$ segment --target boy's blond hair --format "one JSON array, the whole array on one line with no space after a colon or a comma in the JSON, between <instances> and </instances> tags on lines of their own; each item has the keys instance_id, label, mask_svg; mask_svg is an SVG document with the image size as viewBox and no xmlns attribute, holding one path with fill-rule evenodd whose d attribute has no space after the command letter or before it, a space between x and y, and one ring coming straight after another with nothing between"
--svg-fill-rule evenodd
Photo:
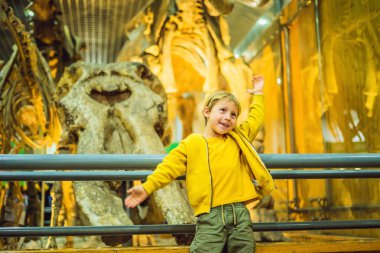
<instances>
[{"instance_id":1,"label":"boy's blond hair","mask_svg":"<svg viewBox=\"0 0 380 253\"><path fill-rule=\"evenodd\" d=\"M232 93L224 91L217 91L208 96L204 103L203 110L206 108L208 108L211 112L211 110L215 104L219 101L223 99L228 99L226 100L230 101L234 102L238 110L237 115L238 117L240 114L241 110L241 106L239 101ZM207 119L205 116L205 122L207 125Z\"/></svg>"}]
</instances>

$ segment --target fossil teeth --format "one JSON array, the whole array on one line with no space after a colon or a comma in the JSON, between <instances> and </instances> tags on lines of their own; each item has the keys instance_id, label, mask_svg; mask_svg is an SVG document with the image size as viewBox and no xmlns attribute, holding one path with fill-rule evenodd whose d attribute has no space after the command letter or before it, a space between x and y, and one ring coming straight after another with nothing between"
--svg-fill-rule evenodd
<instances>
[{"instance_id":1,"label":"fossil teeth","mask_svg":"<svg viewBox=\"0 0 380 253\"><path fill-rule=\"evenodd\" d=\"M99 92L102 92L103 90L103 89L102 85L98 84L100 85L96 85L94 89L95 90Z\"/></svg>"}]
</instances>

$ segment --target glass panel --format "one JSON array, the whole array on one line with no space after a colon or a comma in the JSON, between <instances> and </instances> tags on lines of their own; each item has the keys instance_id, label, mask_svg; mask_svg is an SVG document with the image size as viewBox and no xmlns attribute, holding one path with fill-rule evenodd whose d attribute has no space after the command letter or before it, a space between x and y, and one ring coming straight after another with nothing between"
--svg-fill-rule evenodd
<instances>
[{"instance_id":1,"label":"glass panel","mask_svg":"<svg viewBox=\"0 0 380 253\"><path fill-rule=\"evenodd\" d=\"M285 153L285 129L283 105L283 93L281 63L280 41L278 39L273 41L269 44L254 58L250 64L254 74L261 74L264 76L265 84L265 91L264 89L265 97L265 137L264 139L265 153Z\"/></svg>"},{"instance_id":2,"label":"glass panel","mask_svg":"<svg viewBox=\"0 0 380 253\"><path fill-rule=\"evenodd\" d=\"M324 131L328 152L380 152L379 131L380 120L379 99L378 95L380 80L380 41L380 2L375 0L367 1L343 0L321 1L321 29L324 81L324 94L323 107L326 112L326 127Z\"/></svg>"},{"instance_id":3,"label":"glass panel","mask_svg":"<svg viewBox=\"0 0 380 253\"><path fill-rule=\"evenodd\" d=\"M357 1L353 0L335 0L333 1L321 1L320 7L323 78L323 108L325 112L324 137L326 144L327 152L336 153L341 152L345 153L358 152L380 152L380 133L379 129L380 121L379 98L378 94L380 82L380 1L376 0ZM378 179L336 179L331 182L330 194L331 204L331 219L379 219L378 205L380 197L380 192L373 189L380 189L380 183ZM379 236L379 231L373 230L353 230L352 235Z\"/></svg>"},{"instance_id":4,"label":"glass panel","mask_svg":"<svg viewBox=\"0 0 380 253\"><path fill-rule=\"evenodd\" d=\"M318 52L316 43L315 22L315 18L313 4L308 7L301 10L296 19L291 23L289 35L290 45L290 68L291 80L290 84L291 90L291 96L290 101L292 101L294 140L295 145L294 149L295 153L323 153L324 149L323 142L321 115L320 88L318 64Z\"/></svg>"}]
</instances>

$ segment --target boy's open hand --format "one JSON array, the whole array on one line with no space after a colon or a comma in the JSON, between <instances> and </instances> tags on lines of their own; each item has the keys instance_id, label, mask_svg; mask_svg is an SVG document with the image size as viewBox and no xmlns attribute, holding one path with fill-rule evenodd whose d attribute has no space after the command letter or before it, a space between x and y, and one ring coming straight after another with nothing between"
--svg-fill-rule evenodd
<instances>
[{"instance_id":1,"label":"boy's open hand","mask_svg":"<svg viewBox=\"0 0 380 253\"><path fill-rule=\"evenodd\" d=\"M247 92L252 95L259 95L263 94L264 83L264 79L262 75L257 75L252 78L253 89L247 89Z\"/></svg>"},{"instance_id":2,"label":"boy's open hand","mask_svg":"<svg viewBox=\"0 0 380 253\"><path fill-rule=\"evenodd\" d=\"M129 208L133 208L147 199L148 195L144 188L140 185L137 185L127 190L128 195L129 194L125 200L124 201L126 207Z\"/></svg>"}]
</instances>

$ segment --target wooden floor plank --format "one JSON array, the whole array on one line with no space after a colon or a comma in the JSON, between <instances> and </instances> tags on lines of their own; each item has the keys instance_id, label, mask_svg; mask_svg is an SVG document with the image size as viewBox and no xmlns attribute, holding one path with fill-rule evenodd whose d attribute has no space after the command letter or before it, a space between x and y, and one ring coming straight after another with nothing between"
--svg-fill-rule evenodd
<instances>
[{"instance_id":1,"label":"wooden floor plank","mask_svg":"<svg viewBox=\"0 0 380 253\"><path fill-rule=\"evenodd\" d=\"M267 253L290 252L294 253L315 252L365 252L380 252L380 240L371 239L371 240L334 241L326 242L293 242L259 243L257 245L256 253ZM163 247L131 247L103 248L70 249L59 249L37 250L28 250L4 251L2 252L16 253L60 253L148 253L152 252L157 253L188 253L190 248L183 246L175 246L167 247L161 246Z\"/></svg>"}]
</instances>

